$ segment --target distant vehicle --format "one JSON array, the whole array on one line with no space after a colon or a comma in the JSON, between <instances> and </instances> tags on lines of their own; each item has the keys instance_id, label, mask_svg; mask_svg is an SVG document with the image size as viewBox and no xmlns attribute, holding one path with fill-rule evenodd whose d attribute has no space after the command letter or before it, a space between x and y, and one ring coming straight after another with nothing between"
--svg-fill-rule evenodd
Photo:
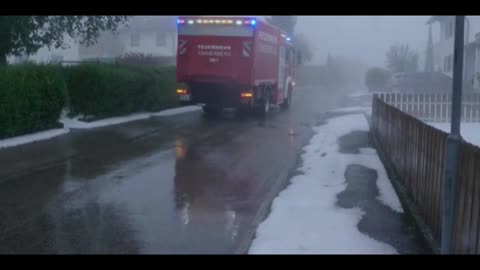
<instances>
[{"instance_id":1,"label":"distant vehicle","mask_svg":"<svg viewBox=\"0 0 480 270\"><path fill-rule=\"evenodd\" d=\"M451 91L452 87L452 79L448 76L440 72L409 72L405 73L399 73L393 74L389 81L387 83L387 90L394 92L440 92L442 93Z\"/></svg>"},{"instance_id":2,"label":"distant vehicle","mask_svg":"<svg viewBox=\"0 0 480 270\"><path fill-rule=\"evenodd\" d=\"M286 109L290 107L295 84L294 79L295 65L301 62L301 57L294 50L291 38L284 32L276 27L255 18L233 17L180 17L178 21L177 76L177 82L187 85L186 89L177 89L177 93L182 101L205 104L203 109L207 113L218 114L223 108L232 107L236 108L238 112L256 111L263 115L268 113L272 105L279 105Z\"/></svg>"}]
</instances>

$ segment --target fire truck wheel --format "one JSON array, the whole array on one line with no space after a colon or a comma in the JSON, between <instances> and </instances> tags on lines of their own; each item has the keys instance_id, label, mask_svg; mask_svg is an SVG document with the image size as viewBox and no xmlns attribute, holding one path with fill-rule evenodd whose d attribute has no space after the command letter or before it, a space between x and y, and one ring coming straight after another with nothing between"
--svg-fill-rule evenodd
<instances>
[{"instance_id":1,"label":"fire truck wheel","mask_svg":"<svg viewBox=\"0 0 480 270\"><path fill-rule=\"evenodd\" d=\"M292 99L292 89L290 85L289 87L287 97L284 101L281 106L283 110L288 110L291 105Z\"/></svg>"},{"instance_id":2,"label":"fire truck wheel","mask_svg":"<svg viewBox=\"0 0 480 270\"><path fill-rule=\"evenodd\" d=\"M260 115L261 116L265 116L269 113L270 109L270 98L266 97L264 97L261 102L259 108L258 106L258 111Z\"/></svg>"}]
</instances>

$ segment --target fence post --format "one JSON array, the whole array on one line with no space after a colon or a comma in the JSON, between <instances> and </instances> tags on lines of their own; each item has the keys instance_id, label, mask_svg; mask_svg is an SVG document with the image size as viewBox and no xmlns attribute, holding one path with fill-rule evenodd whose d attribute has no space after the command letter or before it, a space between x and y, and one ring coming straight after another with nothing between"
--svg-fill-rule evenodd
<instances>
[{"instance_id":1,"label":"fence post","mask_svg":"<svg viewBox=\"0 0 480 270\"><path fill-rule=\"evenodd\" d=\"M462 110L461 101L462 103L462 86L463 66L464 24L465 16L455 16L454 56L453 82L452 105L451 132L448 137L446 147L445 170L444 198L443 207L442 230L441 254L449 254L451 251L452 243L453 226L455 199L455 191L461 138L460 133L460 122Z\"/></svg>"}]
</instances>

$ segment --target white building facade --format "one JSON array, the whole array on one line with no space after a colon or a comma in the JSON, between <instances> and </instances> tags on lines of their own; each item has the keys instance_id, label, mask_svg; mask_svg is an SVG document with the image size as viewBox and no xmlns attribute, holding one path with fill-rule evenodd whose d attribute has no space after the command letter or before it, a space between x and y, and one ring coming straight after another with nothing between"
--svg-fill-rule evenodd
<instances>
[{"instance_id":1,"label":"white building facade","mask_svg":"<svg viewBox=\"0 0 480 270\"><path fill-rule=\"evenodd\" d=\"M427 23L435 25L439 25L439 30L437 27L437 41L434 41L434 70L439 71L450 77L453 77L453 48L454 46L455 16L432 16ZM475 77L480 71L480 16L466 16L465 24L464 57L464 77L465 83L468 83L475 88L479 88L479 82Z\"/></svg>"},{"instance_id":2,"label":"white building facade","mask_svg":"<svg viewBox=\"0 0 480 270\"><path fill-rule=\"evenodd\" d=\"M79 44L68 36L65 36L65 40L68 45L66 49L59 48L59 49L43 47L37 53L27 56L11 56L6 59L11 63L21 63L26 61L30 61L38 63L62 62L76 62L84 60L99 59L111 59L131 53L136 53L161 57L175 57L177 44L176 17L172 16L136 16L131 19L128 25L120 29L115 33L110 31L102 33L95 44L87 47Z\"/></svg>"}]
</instances>

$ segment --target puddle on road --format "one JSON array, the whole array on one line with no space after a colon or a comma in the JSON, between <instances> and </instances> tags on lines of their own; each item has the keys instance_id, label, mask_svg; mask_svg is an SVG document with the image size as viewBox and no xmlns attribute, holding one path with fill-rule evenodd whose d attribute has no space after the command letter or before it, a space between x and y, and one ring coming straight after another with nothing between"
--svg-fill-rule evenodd
<instances>
[{"instance_id":1,"label":"puddle on road","mask_svg":"<svg viewBox=\"0 0 480 270\"><path fill-rule=\"evenodd\" d=\"M365 212L358 224L359 231L371 237L376 240L392 245L401 254L424 254L429 252L421 236L416 231L411 220L403 213L398 213L393 210L376 199L379 193L376 183L378 176L377 171L357 164L349 164L345 172L345 177L347 184L346 189L337 195L337 205L343 208L349 208L358 207Z\"/></svg>"},{"instance_id":2,"label":"puddle on road","mask_svg":"<svg viewBox=\"0 0 480 270\"><path fill-rule=\"evenodd\" d=\"M379 241L392 245L401 254L409 254L428 253L428 249L423 239L415 228L411 219L404 213L399 213L377 200L379 193L377 185L378 178L378 174L376 170L357 164L348 165L344 175L347 185L346 189L337 195L337 206L344 208L360 207L365 213L357 226L359 231ZM354 131L342 136L338 139L339 149L339 153L350 154L359 154L361 148L371 147L371 143L368 131Z\"/></svg>"},{"instance_id":3,"label":"puddle on road","mask_svg":"<svg viewBox=\"0 0 480 270\"><path fill-rule=\"evenodd\" d=\"M338 138L339 150L340 153L349 154L359 154L360 152L359 148L363 148L372 147L368 131L354 131L349 133Z\"/></svg>"}]
</instances>

